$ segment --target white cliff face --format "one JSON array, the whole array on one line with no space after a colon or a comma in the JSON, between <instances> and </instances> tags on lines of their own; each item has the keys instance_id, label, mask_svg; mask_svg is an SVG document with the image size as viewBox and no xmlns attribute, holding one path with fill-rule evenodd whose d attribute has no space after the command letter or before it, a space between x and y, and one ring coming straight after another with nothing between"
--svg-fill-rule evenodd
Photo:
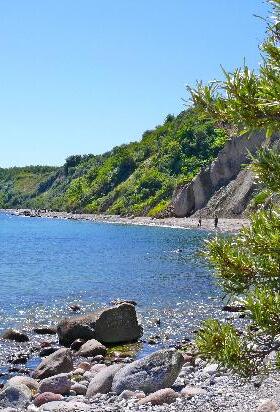
<instances>
[{"instance_id":1,"label":"white cliff face","mask_svg":"<svg viewBox=\"0 0 280 412\"><path fill-rule=\"evenodd\" d=\"M205 208L212 197L216 192L228 186L240 173L244 164L248 164L250 160L248 153L255 154L265 141L265 135L262 131L252 133L248 135L237 136L226 143L225 147L220 151L216 160L207 168L201 171L189 184L177 188L174 193L172 203L175 216L180 217L190 216L197 211ZM252 193L254 184L252 175L249 171L242 174L240 180L242 187L239 191L239 198L240 205L233 204L229 207L228 214L235 214L229 210L234 207L236 214L242 213L246 206L242 202L242 192L246 198ZM223 215L223 209L219 212ZM240 189L236 186L235 190ZM230 191L228 193L230 197Z\"/></svg>"}]
</instances>

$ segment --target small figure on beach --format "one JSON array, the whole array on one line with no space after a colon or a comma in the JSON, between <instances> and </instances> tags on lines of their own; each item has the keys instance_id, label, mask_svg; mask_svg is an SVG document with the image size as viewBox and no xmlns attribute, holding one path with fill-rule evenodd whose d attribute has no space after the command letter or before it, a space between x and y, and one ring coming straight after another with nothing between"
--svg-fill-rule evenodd
<instances>
[{"instance_id":1,"label":"small figure on beach","mask_svg":"<svg viewBox=\"0 0 280 412\"><path fill-rule=\"evenodd\" d=\"M214 225L216 229L218 225L218 217L219 216L215 215L214 220Z\"/></svg>"},{"instance_id":2,"label":"small figure on beach","mask_svg":"<svg viewBox=\"0 0 280 412\"><path fill-rule=\"evenodd\" d=\"M198 227L201 227L202 225L202 219L200 216L198 222Z\"/></svg>"}]
</instances>

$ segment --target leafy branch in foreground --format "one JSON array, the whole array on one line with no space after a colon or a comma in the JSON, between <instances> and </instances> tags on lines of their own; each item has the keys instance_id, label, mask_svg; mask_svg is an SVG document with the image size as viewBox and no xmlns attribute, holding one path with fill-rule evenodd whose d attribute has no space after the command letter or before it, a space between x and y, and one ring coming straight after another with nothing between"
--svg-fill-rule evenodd
<instances>
[{"instance_id":1,"label":"leafy branch in foreground","mask_svg":"<svg viewBox=\"0 0 280 412\"><path fill-rule=\"evenodd\" d=\"M280 4L279 0L273 0L268 2L272 5L273 12L272 17L274 22L267 21L267 28L268 36L260 48L263 53L263 60L258 74L256 73L245 64L243 68L238 68L231 73L223 71L225 77L224 81L214 81L206 85L199 81L195 88L188 86L187 89L191 96L191 100L202 117L211 118L221 124L234 124L240 130L248 130L266 128L268 137L275 131L279 130L280 114L280 53L279 49L280 37Z\"/></svg>"},{"instance_id":2,"label":"leafy branch in foreground","mask_svg":"<svg viewBox=\"0 0 280 412\"><path fill-rule=\"evenodd\" d=\"M217 237L207 242L205 255L215 269L215 275L219 284L230 298L241 297L245 305L247 314L251 321L240 335L233 325L212 320L206 321L197 336L196 343L202 356L219 363L244 376L253 374L267 366L267 354L280 348L280 211L272 201L270 210L260 210L251 216L251 227L241 229L239 235L225 238ZM268 37L260 48L265 52L259 74L252 72L246 66L231 73L225 73L225 81L212 83L206 86L199 82L196 89L189 88L195 108L201 117L213 119L219 123L234 124L240 130L266 129L267 136L279 131L280 119L280 0L270 0L273 11L273 23L269 22L267 27ZM275 149L263 148L253 160L251 167L268 194L280 196L280 153ZM274 366L280 367L279 351L275 358Z\"/></svg>"}]
</instances>

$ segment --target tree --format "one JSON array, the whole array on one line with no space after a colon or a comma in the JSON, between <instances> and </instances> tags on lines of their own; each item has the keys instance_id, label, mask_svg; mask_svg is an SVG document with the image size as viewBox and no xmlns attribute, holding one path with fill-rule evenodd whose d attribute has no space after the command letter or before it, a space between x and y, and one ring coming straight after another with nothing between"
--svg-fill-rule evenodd
<instances>
[{"instance_id":1,"label":"tree","mask_svg":"<svg viewBox=\"0 0 280 412\"><path fill-rule=\"evenodd\" d=\"M264 366L264 358L271 351L280 347L279 342L276 338L280 333L280 210L273 204L269 211L261 210L252 215L250 227L242 229L238 236L225 238L215 238L207 242L206 256L216 270L215 275L219 284L230 298L242 298L250 318L250 323L241 336L234 326L211 319L206 321L198 335L196 342L201 354L209 359L213 359L241 374L247 375L255 372ZM272 9L272 19L267 19L267 37L260 47L263 53L262 62L259 73L255 73L246 66L237 69L232 73L227 73L224 69L225 80L220 82L213 82L208 85L198 82L196 88L188 88L196 111L200 117L214 119L218 125L226 126L232 132L232 124L235 131L251 131L257 129L265 129L268 138L275 132L279 131L280 117L280 0L267 0ZM254 158L251 166L259 180L264 184L271 193L280 194L280 151L267 147L260 150L258 156Z\"/></svg>"}]
</instances>

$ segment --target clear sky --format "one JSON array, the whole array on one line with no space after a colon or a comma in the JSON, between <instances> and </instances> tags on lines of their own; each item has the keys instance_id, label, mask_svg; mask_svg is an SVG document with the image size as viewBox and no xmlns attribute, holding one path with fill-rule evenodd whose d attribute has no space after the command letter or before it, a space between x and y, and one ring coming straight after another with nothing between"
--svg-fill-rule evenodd
<instances>
[{"instance_id":1,"label":"clear sky","mask_svg":"<svg viewBox=\"0 0 280 412\"><path fill-rule=\"evenodd\" d=\"M197 79L210 80L221 77L220 64L229 70L242 64L244 56L251 66L257 68L260 60L258 45L264 36L264 24L252 14L267 16L267 7L262 0L80 0L0 0L0 167L33 164L62 164L67 156L72 154L101 153L119 144L140 138L143 132L161 123L168 113L176 114L185 108L182 98L186 98L185 84L193 84Z\"/></svg>"}]
</instances>

